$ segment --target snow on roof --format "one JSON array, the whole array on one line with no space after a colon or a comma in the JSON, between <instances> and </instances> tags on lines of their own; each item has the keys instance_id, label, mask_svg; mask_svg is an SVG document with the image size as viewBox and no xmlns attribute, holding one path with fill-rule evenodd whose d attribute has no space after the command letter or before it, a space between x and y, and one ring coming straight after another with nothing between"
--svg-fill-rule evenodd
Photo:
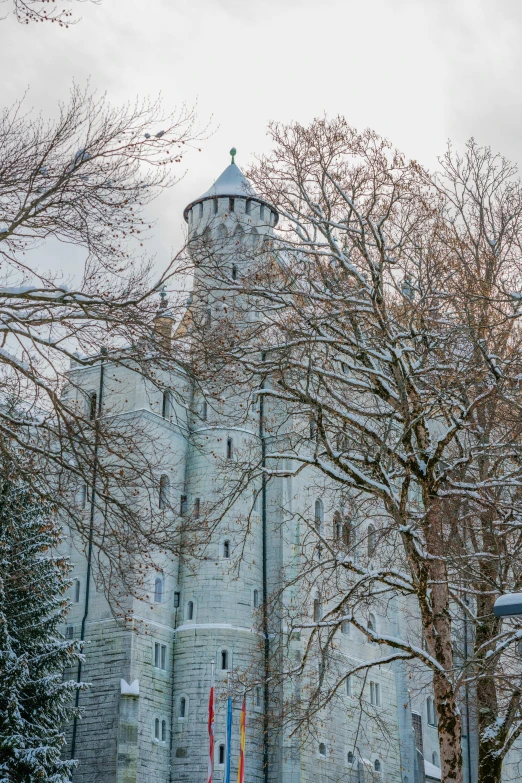
<instances>
[{"instance_id":1,"label":"snow on roof","mask_svg":"<svg viewBox=\"0 0 522 783\"><path fill-rule=\"evenodd\" d=\"M522 593L511 593L509 594L505 594L496 599L494 607L496 617L499 616L514 614L522 614Z\"/></svg>"},{"instance_id":2,"label":"snow on roof","mask_svg":"<svg viewBox=\"0 0 522 783\"><path fill-rule=\"evenodd\" d=\"M187 221L189 211L193 205L207 199L223 196L234 197L254 198L265 203L264 199L260 198L249 181L245 176L241 170L235 163L231 163L222 173L210 188L198 198L192 201L184 210L184 217Z\"/></svg>"},{"instance_id":3,"label":"snow on roof","mask_svg":"<svg viewBox=\"0 0 522 783\"><path fill-rule=\"evenodd\" d=\"M441 769L425 759L424 760L425 775L433 779L441 780Z\"/></svg>"}]
</instances>

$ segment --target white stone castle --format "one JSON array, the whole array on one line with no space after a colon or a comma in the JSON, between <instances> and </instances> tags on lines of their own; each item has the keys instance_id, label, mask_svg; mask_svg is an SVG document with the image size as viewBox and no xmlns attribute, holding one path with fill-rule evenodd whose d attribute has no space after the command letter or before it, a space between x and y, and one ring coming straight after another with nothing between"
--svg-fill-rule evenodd
<instances>
[{"instance_id":1,"label":"white stone castle","mask_svg":"<svg viewBox=\"0 0 522 783\"><path fill-rule=\"evenodd\" d=\"M428 689L421 689L401 663L380 666L347 682L319 713L317 725L305 735L293 736L291 725L273 723L274 706L287 696L284 686L261 685L266 663L285 631L282 611L280 623L271 617L268 639L261 618L263 601L277 590L284 571L295 570L302 532L297 519L313 515L326 531L335 525L336 509L309 470L295 476L281 475L263 486L248 486L235 506L218 524L204 559L165 562L165 569L150 574L148 598L132 600L132 623L115 620L102 591L97 590L87 555L70 546L74 569L73 602L66 633L69 638L83 638L87 643L81 677L92 686L79 696L84 718L77 722L68 749L80 763L72 779L77 783L206 783L208 750L207 713L212 660L216 671L216 703L214 781L223 781L227 682L231 671L235 696L231 779L236 782L241 701L236 680L254 683L247 693L246 783L359 783L366 780L387 783L423 783L440 779L436 719ZM249 449L260 454L266 443L254 390L231 389L227 399L212 405L180 375L161 378L155 386L129 370L108 361L87 368L73 367L70 378L89 400L95 393L103 411L133 419L139 428L150 428L164 454L158 477L157 504L168 502L175 512L204 516L205 505L215 501L223 461ZM253 248L272 235L279 219L276 210L259 196L233 161L205 194L188 205L184 213L191 237L204 235L209 243L233 243L239 232L243 247L231 269L234 278L249 245ZM379 656L379 647L349 625L336 640L336 667L342 672ZM396 602L381 616L376 609L368 621L391 636L408 632L403 608ZM293 632L280 658L281 668L299 660L305 640L305 632ZM475 751L471 737L464 738L465 781L472 781L475 774ZM317 595L298 596L310 609L310 622L319 612ZM202 284L203 268L195 268L194 298ZM219 304L217 297L207 302L210 320ZM241 525L248 517L250 526L246 536ZM296 600L288 589L281 600Z\"/></svg>"}]
</instances>

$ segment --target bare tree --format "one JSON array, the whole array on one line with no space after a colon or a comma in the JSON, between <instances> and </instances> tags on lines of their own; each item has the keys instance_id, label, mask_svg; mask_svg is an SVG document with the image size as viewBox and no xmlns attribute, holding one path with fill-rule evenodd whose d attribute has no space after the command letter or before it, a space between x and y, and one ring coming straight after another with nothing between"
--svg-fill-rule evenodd
<instances>
[{"instance_id":1,"label":"bare tree","mask_svg":"<svg viewBox=\"0 0 522 783\"><path fill-rule=\"evenodd\" d=\"M0 449L17 464L21 474L46 496L52 495L85 541L89 540L103 559L106 574L129 575L129 560L138 552L157 550L177 539L172 534L172 516L157 511L157 467L161 449L153 426L143 427L131 416L115 416L122 411L109 405L101 385L118 382L119 367L140 375L151 389L179 388L172 375L187 371L183 329L179 332L177 352L171 351L171 333L185 310L185 296L158 306L157 293L168 284L174 269L169 266L155 279L152 261L144 253L144 239L152 227L144 212L158 192L178 181L172 169L179 165L197 135L193 112L184 107L174 116L164 116L159 103L146 102L115 108L86 90L73 87L69 104L60 106L58 119L47 122L24 108L23 102L3 112L0 122L0 256L1 260ZM59 243L69 247L78 261L69 274L45 272L39 254L44 247L48 253ZM84 486L93 491L86 503ZM89 395L83 386L86 376L90 383Z\"/></svg>"},{"instance_id":2,"label":"bare tree","mask_svg":"<svg viewBox=\"0 0 522 783\"><path fill-rule=\"evenodd\" d=\"M398 660L430 671L436 704L443 780L462 781L461 714L466 692L476 699L481 781L499 781L502 760L521 731L520 697L521 665L513 646L520 633L517 624L498 624L491 611L498 593L520 587L519 539L520 435L520 330L518 320L522 194L510 163L470 142L461 158L450 147L436 176L407 160L373 132L358 133L341 120L315 122L309 127L272 125L275 150L250 173L261 193L278 208L282 218L277 241L263 249L247 275L231 284L227 264L214 263L210 291L222 289L227 311L209 340L202 328L199 340L202 361L195 368L222 366L234 381L256 389L265 402L272 447L262 463L245 458L245 473L274 477L316 468L339 498L339 507L361 508L359 519L375 518L372 536L380 541L378 563L369 566L351 555L353 541L306 520L316 544L302 550L309 566L290 578L307 586L317 582L327 597L320 620L309 621L310 601L295 609L295 621L309 630L308 650L331 651L335 633L348 622L383 650L362 669ZM399 597L415 608L419 637L381 634L366 619L371 602L389 603ZM317 711L350 673L323 678L307 712ZM257 324L246 316L254 305L264 312ZM303 673L307 657L293 673Z\"/></svg>"},{"instance_id":3,"label":"bare tree","mask_svg":"<svg viewBox=\"0 0 522 783\"><path fill-rule=\"evenodd\" d=\"M8 3L12 8L12 12L16 17L17 21L23 24L28 24L34 22L49 22L56 23L62 27L68 27L78 21L69 6L69 2L64 2L60 0L56 4L56 0L0 0L3 3ZM98 4L100 0L76 0L76 2L89 2Z\"/></svg>"}]
</instances>

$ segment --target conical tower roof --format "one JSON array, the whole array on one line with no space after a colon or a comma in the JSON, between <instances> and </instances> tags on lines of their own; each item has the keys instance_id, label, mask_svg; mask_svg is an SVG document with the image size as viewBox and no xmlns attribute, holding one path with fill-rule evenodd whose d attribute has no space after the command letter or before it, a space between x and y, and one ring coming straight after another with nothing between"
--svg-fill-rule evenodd
<instances>
[{"instance_id":1,"label":"conical tower roof","mask_svg":"<svg viewBox=\"0 0 522 783\"><path fill-rule=\"evenodd\" d=\"M252 199L268 206L273 210L276 216L276 222L278 217L277 213L271 205L257 194L251 183L245 176L240 168L234 161L235 149L231 150L232 158L232 163L224 170L211 187L202 195L188 204L184 210L183 214L186 221L188 221L188 214L190 210L194 205L206 200L221 197L242 197L248 199Z\"/></svg>"}]
</instances>

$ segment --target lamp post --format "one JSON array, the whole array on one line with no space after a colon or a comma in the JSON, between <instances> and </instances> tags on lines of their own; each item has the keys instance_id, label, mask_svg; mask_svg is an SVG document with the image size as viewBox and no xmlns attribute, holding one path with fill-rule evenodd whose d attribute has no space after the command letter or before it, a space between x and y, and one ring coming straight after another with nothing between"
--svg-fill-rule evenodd
<instances>
[{"instance_id":1,"label":"lamp post","mask_svg":"<svg viewBox=\"0 0 522 783\"><path fill-rule=\"evenodd\" d=\"M494 613L496 617L511 617L522 616L522 593L513 593L500 596L495 602L494 607Z\"/></svg>"}]
</instances>

